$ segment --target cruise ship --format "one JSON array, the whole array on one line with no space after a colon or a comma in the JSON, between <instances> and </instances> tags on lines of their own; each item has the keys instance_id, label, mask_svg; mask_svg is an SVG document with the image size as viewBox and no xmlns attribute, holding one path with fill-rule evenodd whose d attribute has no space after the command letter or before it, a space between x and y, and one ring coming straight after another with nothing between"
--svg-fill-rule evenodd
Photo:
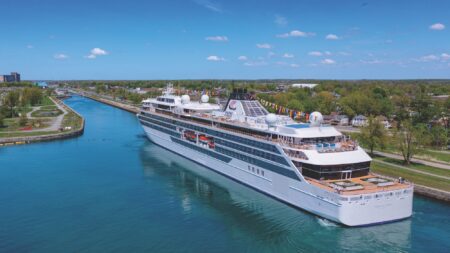
<instances>
[{"instance_id":1,"label":"cruise ship","mask_svg":"<svg viewBox=\"0 0 450 253\"><path fill-rule=\"evenodd\" d=\"M208 168L220 174L292 206L347 226L364 226L391 222L408 218L412 215L413 185L403 179L393 180L375 175L370 172L371 159L358 143L330 126L322 123L324 117L318 112L312 112L308 123L299 123L287 116L270 113L251 95L244 89L234 89L224 107L214 103L210 103L208 95L202 95L200 101L192 101L188 95L179 96L174 94L172 85L168 85L160 97L143 100L142 107L137 116L147 136L152 142Z\"/></svg>"}]
</instances>

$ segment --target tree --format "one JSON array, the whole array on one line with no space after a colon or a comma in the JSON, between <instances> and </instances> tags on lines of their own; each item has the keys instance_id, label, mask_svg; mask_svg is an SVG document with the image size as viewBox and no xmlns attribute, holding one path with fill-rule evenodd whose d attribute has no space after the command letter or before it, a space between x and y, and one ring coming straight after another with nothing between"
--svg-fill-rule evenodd
<instances>
[{"instance_id":1,"label":"tree","mask_svg":"<svg viewBox=\"0 0 450 253\"><path fill-rule=\"evenodd\" d=\"M409 165L413 156L417 153L424 140L426 129L423 125L414 126L411 120L408 120L401 122L400 127L395 131L394 138L395 143L402 154L405 164Z\"/></svg>"},{"instance_id":2,"label":"tree","mask_svg":"<svg viewBox=\"0 0 450 253\"><path fill-rule=\"evenodd\" d=\"M6 96L4 100L4 104L9 108L9 117L14 117L15 113L14 108L18 105L19 101L20 95L19 91L10 91Z\"/></svg>"},{"instance_id":3,"label":"tree","mask_svg":"<svg viewBox=\"0 0 450 253\"><path fill-rule=\"evenodd\" d=\"M41 103L43 98L43 94L42 90L36 87L31 87L33 88L25 88L22 93L22 105L29 105L33 106Z\"/></svg>"},{"instance_id":4,"label":"tree","mask_svg":"<svg viewBox=\"0 0 450 253\"><path fill-rule=\"evenodd\" d=\"M19 124L20 126L24 126L28 123L28 119L25 113L22 113L19 119Z\"/></svg>"},{"instance_id":5,"label":"tree","mask_svg":"<svg viewBox=\"0 0 450 253\"><path fill-rule=\"evenodd\" d=\"M433 126L430 130L430 139L431 145L435 146L440 148L446 145L448 137L447 135L447 131L444 127L440 126Z\"/></svg>"},{"instance_id":6,"label":"tree","mask_svg":"<svg viewBox=\"0 0 450 253\"><path fill-rule=\"evenodd\" d=\"M383 124L378 120L372 116L371 116L369 117L368 118L368 122L366 126L361 129L360 141L369 148L370 152L370 153L373 157L374 153L373 152L375 148L379 148L384 149L387 138L387 136L385 128Z\"/></svg>"},{"instance_id":7,"label":"tree","mask_svg":"<svg viewBox=\"0 0 450 253\"><path fill-rule=\"evenodd\" d=\"M4 118L3 114L0 113L0 127L4 127L5 126L4 123Z\"/></svg>"},{"instance_id":8,"label":"tree","mask_svg":"<svg viewBox=\"0 0 450 253\"><path fill-rule=\"evenodd\" d=\"M315 98L316 98L318 106L319 107L315 109L326 115L327 115L336 110L336 99L332 93L327 91L323 91L319 92Z\"/></svg>"}]
</instances>

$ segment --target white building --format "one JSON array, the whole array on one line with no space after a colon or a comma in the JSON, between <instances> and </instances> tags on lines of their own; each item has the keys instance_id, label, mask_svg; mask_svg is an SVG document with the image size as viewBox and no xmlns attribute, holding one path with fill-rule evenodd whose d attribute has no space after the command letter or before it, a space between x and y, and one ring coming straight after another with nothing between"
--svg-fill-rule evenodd
<instances>
[{"instance_id":1,"label":"white building","mask_svg":"<svg viewBox=\"0 0 450 253\"><path fill-rule=\"evenodd\" d=\"M315 84L301 83L297 83L290 85L294 88L307 88L312 89L318 85L319 84Z\"/></svg>"}]
</instances>

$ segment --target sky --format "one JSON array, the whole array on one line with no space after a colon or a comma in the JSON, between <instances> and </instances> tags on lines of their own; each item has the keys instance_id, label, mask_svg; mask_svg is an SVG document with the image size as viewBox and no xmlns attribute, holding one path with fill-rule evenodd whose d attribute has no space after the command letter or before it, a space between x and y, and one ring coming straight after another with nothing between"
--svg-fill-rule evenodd
<instances>
[{"instance_id":1,"label":"sky","mask_svg":"<svg viewBox=\"0 0 450 253\"><path fill-rule=\"evenodd\" d=\"M65 80L214 79L389 79L450 78L450 1L446 0L285 0L156 0L78 0L74 1L54 0L1 0L0 43L0 74L18 71L24 80Z\"/></svg>"}]
</instances>

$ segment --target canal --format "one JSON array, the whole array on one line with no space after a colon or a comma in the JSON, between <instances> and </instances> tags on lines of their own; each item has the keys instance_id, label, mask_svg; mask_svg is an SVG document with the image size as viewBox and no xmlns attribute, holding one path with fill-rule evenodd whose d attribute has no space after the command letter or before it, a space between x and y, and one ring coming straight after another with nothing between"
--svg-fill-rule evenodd
<instances>
[{"instance_id":1,"label":"canal","mask_svg":"<svg viewBox=\"0 0 450 253\"><path fill-rule=\"evenodd\" d=\"M85 117L86 127L84 135L73 139L0 148L0 252L345 252L444 252L450 250L450 205L415 196L413 218L404 221L372 227L347 228L287 206L216 174L149 142L133 114L81 97L72 97L65 102Z\"/></svg>"}]
</instances>

